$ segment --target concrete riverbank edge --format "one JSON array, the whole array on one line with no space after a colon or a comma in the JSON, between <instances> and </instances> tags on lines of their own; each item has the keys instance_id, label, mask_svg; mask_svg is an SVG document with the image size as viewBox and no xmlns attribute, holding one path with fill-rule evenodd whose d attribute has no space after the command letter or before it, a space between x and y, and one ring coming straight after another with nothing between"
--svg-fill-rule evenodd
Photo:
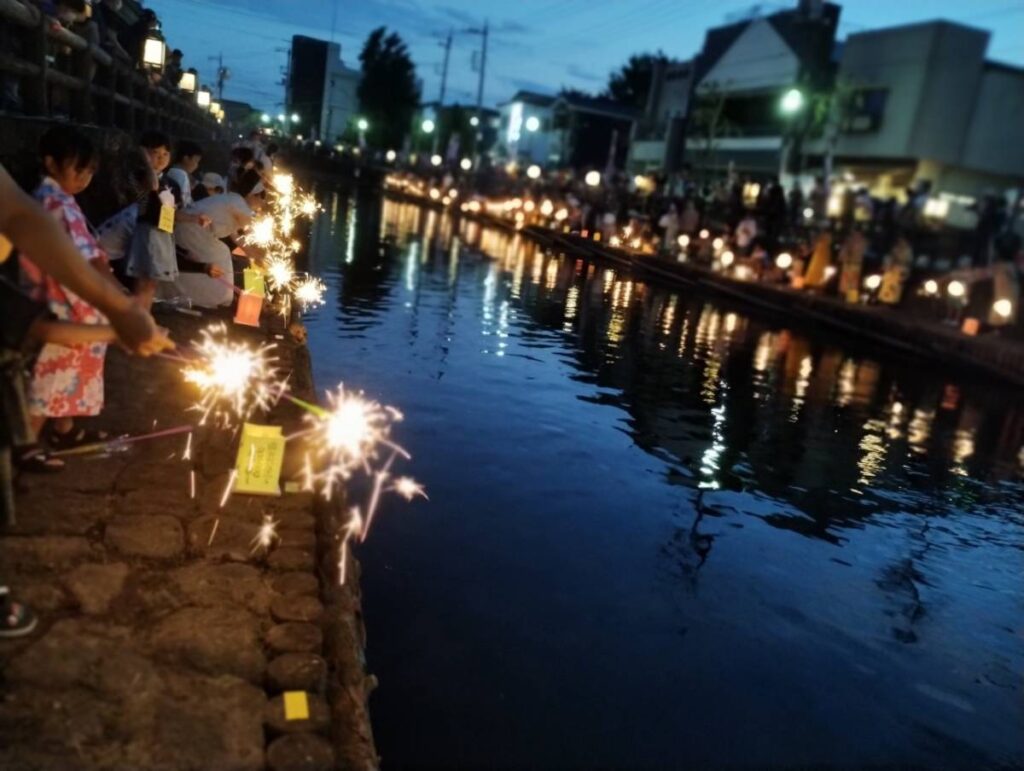
<instances>
[{"instance_id":1,"label":"concrete riverbank edge","mask_svg":"<svg viewBox=\"0 0 1024 771\"><path fill-rule=\"evenodd\" d=\"M193 461L183 460L187 434L137 443L128 452L71 457L61 474L19 478L18 522L0 537L0 578L39 613L40 625L30 638L0 642L0 768L10 771L65 768L145 770L373 769L378 766L366 701L376 681L366 673L358 562L349 555L346 583L339 582L336 529L343 503L287 490L281 497L232 496L220 506L238 443L230 431L212 429L193 432ZM180 363L163 359L140 360L111 349L106 368L106 408L96 425L112 433L138 435L197 422L192 388L182 380ZM233 327L231 337L260 345L273 342L278 365L296 397L315 401L310 356L305 345L281 326L275 331ZM218 317L197 318L173 312L157 318L184 345ZM283 426L286 435L302 423L302 411L284 402L251 421ZM254 548L254 535L268 515L277 523L278 540L267 550ZM309 716L298 719L285 708L284 692L302 692ZM303 462L289 449L282 478L287 480ZM190 495L190 473L195 469L195 498Z\"/></svg>"},{"instance_id":2,"label":"concrete riverbank edge","mask_svg":"<svg viewBox=\"0 0 1024 771\"><path fill-rule=\"evenodd\" d=\"M670 285L694 287L799 323L817 325L886 347L894 352L957 367L1017 385L1024 385L1024 346L995 336L969 336L952 327L914 317L889 308L846 303L834 298L781 286L737 280L689 263L672 262L667 258L614 247L544 227L532 226L518 229L511 223L485 214L454 210L453 215L520 235L548 248L605 262ZM387 197L439 210L444 208L436 201L402 192L386 191Z\"/></svg>"}]
</instances>

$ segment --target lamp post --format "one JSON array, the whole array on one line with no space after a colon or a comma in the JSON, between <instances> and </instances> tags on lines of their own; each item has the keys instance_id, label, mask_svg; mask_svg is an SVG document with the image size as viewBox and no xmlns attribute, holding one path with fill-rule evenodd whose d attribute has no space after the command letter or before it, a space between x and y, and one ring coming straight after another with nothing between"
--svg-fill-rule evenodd
<instances>
[{"instance_id":1,"label":"lamp post","mask_svg":"<svg viewBox=\"0 0 1024 771\"><path fill-rule=\"evenodd\" d=\"M428 118L424 118L421 122L420 127L422 134L429 136L435 131L436 127L435 123L432 119Z\"/></svg>"},{"instance_id":2,"label":"lamp post","mask_svg":"<svg viewBox=\"0 0 1024 771\"><path fill-rule=\"evenodd\" d=\"M357 127L359 134L359 143L361 148L365 146L365 135L369 127L369 123L367 119L361 116L357 121Z\"/></svg>"},{"instance_id":3,"label":"lamp post","mask_svg":"<svg viewBox=\"0 0 1024 771\"><path fill-rule=\"evenodd\" d=\"M800 119L805 107L805 95L797 88L793 87L787 90L783 95L779 103L779 108L786 121L786 134L783 141L783 146L780 161L780 182L791 165L790 160L793 149L793 145L797 145L797 133L793 127L794 122Z\"/></svg>"},{"instance_id":4,"label":"lamp post","mask_svg":"<svg viewBox=\"0 0 1024 771\"><path fill-rule=\"evenodd\" d=\"M212 97L211 92L204 86L199 89L196 97L198 106L203 109L207 109L211 106Z\"/></svg>"},{"instance_id":5,"label":"lamp post","mask_svg":"<svg viewBox=\"0 0 1024 771\"><path fill-rule=\"evenodd\" d=\"M531 162L535 160L532 153L533 147L534 136L540 127L540 120L535 116L530 115L525 122L525 127L529 135L528 146L528 155Z\"/></svg>"}]
</instances>

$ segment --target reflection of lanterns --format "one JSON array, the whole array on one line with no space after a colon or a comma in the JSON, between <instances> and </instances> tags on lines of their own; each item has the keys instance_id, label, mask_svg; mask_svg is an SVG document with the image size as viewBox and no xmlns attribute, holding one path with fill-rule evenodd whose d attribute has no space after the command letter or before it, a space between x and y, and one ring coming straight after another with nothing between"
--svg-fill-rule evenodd
<instances>
[{"instance_id":1,"label":"reflection of lanterns","mask_svg":"<svg viewBox=\"0 0 1024 771\"><path fill-rule=\"evenodd\" d=\"M440 166L442 163L442 158L439 154L435 154L431 157L430 161L433 166Z\"/></svg>"},{"instance_id":2,"label":"reflection of lanterns","mask_svg":"<svg viewBox=\"0 0 1024 771\"><path fill-rule=\"evenodd\" d=\"M873 291L877 290L881 285L882 281L882 275L874 274L867 277L864 282L864 285L868 290Z\"/></svg>"},{"instance_id":3,"label":"reflection of lanterns","mask_svg":"<svg viewBox=\"0 0 1024 771\"><path fill-rule=\"evenodd\" d=\"M780 270L787 270L793 265L793 257L788 253L781 253L776 259L775 263Z\"/></svg>"},{"instance_id":4,"label":"reflection of lanterns","mask_svg":"<svg viewBox=\"0 0 1024 771\"><path fill-rule=\"evenodd\" d=\"M992 309L995 314L1005 319L1009 319L1013 314L1013 305L1010 299L1002 298L993 303Z\"/></svg>"},{"instance_id":5,"label":"reflection of lanterns","mask_svg":"<svg viewBox=\"0 0 1024 771\"><path fill-rule=\"evenodd\" d=\"M928 279L924 284L923 288L926 295L930 296L934 296L938 294L939 290L939 286L937 282L933 279Z\"/></svg>"},{"instance_id":6,"label":"reflection of lanterns","mask_svg":"<svg viewBox=\"0 0 1024 771\"><path fill-rule=\"evenodd\" d=\"M947 287L947 291L950 297L957 298L961 298L965 296L966 292L966 286L961 281L955 280L949 283Z\"/></svg>"},{"instance_id":7,"label":"reflection of lanterns","mask_svg":"<svg viewBox=\"0 0 1024 771\"><path fill-rule=\"evenodd\" d=\"M690 242L690 238L687 234L683 234L678 237L677 241L678 245L682 248L687 248Z\"/></svg>"},{"instance_id":8,"label":"reflection of lanterns","mask_svg":"<svg viewBox=\"0 0 1024 771\"><path fill-rule=\"evenodd\" d=\"M721 255L720 260L723 267L729 267L733 263L734 259L734 254L730 251L726 251Z\"/></svg>"},{"instance_id":9,"label":"reflection of lanterns","mask_svg":"<svg viewBox=\"0 0 1024 771\"><path fill-rule=\"evenodd\" d=\"M143 64L147 67L158 70L163 69L165 63L166 47L163 37L158 30L152 30L148 35L144 42L143 51Z\"/></svg>"},{"instance_id":10,"label":"reflection of lanterns","mask_svg":"<svg viewBox=\"0 0 1024 771\"><path fill-rule=\"evenodd\" d=\"M180 90L187 93L195 93L197 86L197 73L193 68L183 73L178 85Z\"/></svg>"},{"instance_id":11,"label":"reflection of lanterns","mask_svg":"<svg viewBox=\"0 0 1024 771\"><path fill-rule=\"evenodd\" d=\"M461 169L465 171L470 171L473 164L471 158L463 158L460 163Z\"/></svg>"},{"instance_id":12,"label":"reflection of lanterns","mask_svg":"<svg viewBox=\"0 0 1024 771\"><path fill-rule=\"evenodd\" d=\"M595 171L591 171L586 174L585 179L585 183L589 186L596 187L600 184L601 180L601 176L599 172Z\"/></svg>"},{"instance_id":13,"label":"reflection of lanterns","mask_svg":"<svg viewBox=\"0 0 1024 771\"><path fill-rule=\"evenodd\" d=\"M197 105L202 108L209 108L211 103L212 96L210 91L204 87L197 92Z\"/></svg>"},{"instance_id":14,"label":"reflection of lanterns","mask_svg":"<svg viewBox=\"0 0 1024 771\"><path fill-rule=\"evenodd\" d=\"M528 167L527 172L527 176L531 179L536 179L540 178L542 172L540 167L535 164Z\"/></svg>"}]
</instances>

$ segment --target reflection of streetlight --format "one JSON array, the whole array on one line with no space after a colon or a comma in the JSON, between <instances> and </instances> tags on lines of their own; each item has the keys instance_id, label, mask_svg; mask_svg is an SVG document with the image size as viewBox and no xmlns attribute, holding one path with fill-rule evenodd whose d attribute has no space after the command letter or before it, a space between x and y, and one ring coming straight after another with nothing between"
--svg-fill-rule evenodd
<instances>
[{"instance_id":1,"label":"reflection of streetlight","mask_svg":"<svg viewBox=\"0 0 1024 771\"><path fill-rule=\"evenodd\" d=\"M791 88L784 94L780 103L780 108L784 114L793 114L797 112L803 107L804 101L804 97L801 91L796 88Z\"/></svg>"},{"instance_id":2,"label":"reflection of streetlight","mask_svg":"<svg viewBox=\"0 0 1024 771\"><path fill-rule=\"evenodd\" d=\"M591 171L586 174L585 178L585 182L588 186L595 187L600 186L601 178L601 174L597 171Z\"/></svg>"},{"instance_id":3,"label":"reflection of streetlight","mask_svg":"<svg viewBox=\"0 0 1024 771\"><path fill-rule=\"evenodd\" d=\"M421 124L421 129L424 133L429 134L433 132L435 128L435 124L434 121L428 118L423 120Z\"/></svg>"}]
</instances>

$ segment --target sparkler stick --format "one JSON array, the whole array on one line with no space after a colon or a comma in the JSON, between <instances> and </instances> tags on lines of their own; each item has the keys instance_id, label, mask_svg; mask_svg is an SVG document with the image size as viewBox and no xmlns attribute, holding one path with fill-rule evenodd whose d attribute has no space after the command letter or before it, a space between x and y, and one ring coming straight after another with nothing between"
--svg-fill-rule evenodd
<instances>
[{"instance_id":1,"label":"sparkler stick","mask_svg":"<svg viewBox=\"0 0 1024 771\"><path fill-rule=\"evenodd\" d=\"M110 450L118 449L122 447L142 442L180 434L193 431L194 425L183 425L176 427L134 436L125 436L84 445L51 453L52 457L62 457L88 454Z\"/></svg>"}]
</instances>

